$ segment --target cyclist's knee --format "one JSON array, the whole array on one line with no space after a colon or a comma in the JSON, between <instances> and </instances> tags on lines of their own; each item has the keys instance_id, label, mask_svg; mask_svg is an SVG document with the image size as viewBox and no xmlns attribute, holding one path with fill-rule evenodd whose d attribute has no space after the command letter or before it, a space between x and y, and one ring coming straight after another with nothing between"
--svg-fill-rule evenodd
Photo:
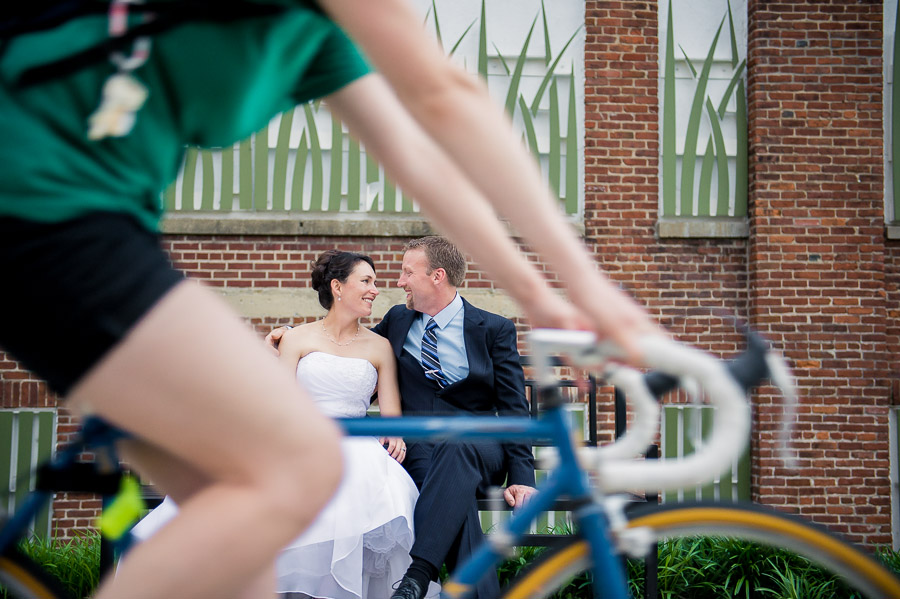
<instances>
[{"instance_id":1,"label":"cyclist's knee","mask_svg":"<svg viewBox=\"0 0 900 599\"><path fill-rule=\"evenodd\" d=\"M305 519L310 509L318 510L323 507L333 495L341 481L343 473L343 457L338 430L330 423L316 431L313 438L298 439L279 449L274 463L262 469L263 485L269 509L281 513L283 517Z\"/></svg>"}]
</instances>

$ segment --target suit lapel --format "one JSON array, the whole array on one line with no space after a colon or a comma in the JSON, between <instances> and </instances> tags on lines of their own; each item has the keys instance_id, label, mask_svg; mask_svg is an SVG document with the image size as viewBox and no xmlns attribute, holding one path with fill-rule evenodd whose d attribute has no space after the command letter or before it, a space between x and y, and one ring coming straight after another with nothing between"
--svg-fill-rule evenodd
<instances>
[{"instance_id":1,"label":"suit lapel","mask_svg":"<svg viewBox=\"0 0 900 599\"><path fill-rule=\"evenodd\" d=\"M412 324L418 312L405 308L399 311L399 314L394 325L390 327L388 336L396 357L399 358L402 354L405 342Z\"/></svg>"},{"instance_id":2,"label":"suit lapel","mask_svg":"<svg viewBox=\"0 0 900 599\"><path fill-rule=\"evenodd\" d=\"M483 371L485 360L484 352L486 351L484 337L484 320L479 310L473 306L463 298L464 312L464 337L469 368L469 377L474 373Z\"/></svg>"}]
</instances>

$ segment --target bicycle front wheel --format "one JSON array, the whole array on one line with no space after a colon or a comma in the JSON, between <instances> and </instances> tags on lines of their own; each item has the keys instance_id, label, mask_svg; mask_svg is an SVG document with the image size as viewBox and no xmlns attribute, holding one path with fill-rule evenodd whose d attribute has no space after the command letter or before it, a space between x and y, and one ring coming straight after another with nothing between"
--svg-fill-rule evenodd
<instances>
[{"instance_id":1,"label":"bicycle front wheel","mask_svg":"<svg viewBox=\"0 0 900 599\"><path fill-rule=\"evenodd\" d=\"M69 595L61 588L57 581L44 571L30 559L16 549L11 549L0 556L0 597L7 597L11 599L70 599Z\"/></svg>"},{"instance_id":2,"label":"bicycle front wheel","mask_svg":"<svg viewBox=\"0 0 900 599\"><path fill-rule=\"evenodd\" d=\"M647 528L657 540L680 537L709 536L738 538L792 551L843 578L848 585L870 599L900 599L900 580L869 554L843 540L833 533L806 520L754 504L724 504L711 502L663 505L641 504L627 513L628 528ZM546 555L512 583L503 595L504 599L537 599L547 597L579 573L591 569L590 554L587 541L572 539L569 543Z\"/></svg>"}]
</instances>

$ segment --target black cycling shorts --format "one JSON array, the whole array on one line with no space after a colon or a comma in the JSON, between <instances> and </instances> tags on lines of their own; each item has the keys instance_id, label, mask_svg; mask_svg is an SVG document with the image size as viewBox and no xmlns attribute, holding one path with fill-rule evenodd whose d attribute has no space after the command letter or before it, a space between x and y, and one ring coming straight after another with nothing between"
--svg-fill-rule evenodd
<instances>
[{"instance_id":1,"label":"black cycling shorts","mask_svg":"<svg viewBox=\"0 0 900 599\"><path fill-rule=\"evenodd\" d=\"M6 217L0 218L0 345L27 368L48 382L53 390L63 395L112 348L153 305L184 277L171 266L160 245L158 236L142 227L129 215L103 212L60 223L41 223Z\"/></svg>"}]
</instances>

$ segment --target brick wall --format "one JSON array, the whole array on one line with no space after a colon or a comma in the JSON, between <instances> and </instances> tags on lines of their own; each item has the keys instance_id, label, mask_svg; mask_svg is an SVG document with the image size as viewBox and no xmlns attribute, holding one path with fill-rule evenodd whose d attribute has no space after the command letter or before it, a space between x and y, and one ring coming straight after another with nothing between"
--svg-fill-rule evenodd
<instances>
[{"instance_id":1,"label":"brick wall","mask_svg":"<svg viewBox=\"0 0 900 599\"><path fill-rule=\"evenodd\" d=\"M585 128L585 240L605 270L644 303L676 337L726 356L737 351L739 342L731 317L748 320L782 346L795 369L803 395L793 448L800 457L800 468L789 471L775 456L774 443L781 400L768 388L755 396L754 495L759 501L804 514L870 545L890 542L887 412L900 387L891 367L900 355L900 247L884 240L882 149L881 2L749 1L748 93L750 124L750 237L746 239L662 239L657 235L659 152L658 43L657 2L586 1ZM308 286L308 263L323 250L337 246L366 252L374 257L383 290L395 282L404 239L376 237L303 237L203 236L167 235L165 243L177 265L227 295L256 290L268 293L301 291ZM9 359L0 359L2 406L53 404L45 388ZM247 316L261 333L284 321L314 318L274 312ZM473 266L463 293L491 292L494 284ZM612 436L612 407L605 397L600 409L601 439ZM60 516L72 521L86 506L68 501L56 503ZM60 431L70 430L69 417L63 412Z\"/></svg>"},{"instance_id":2,"label":"brick wall","mask_svg":"<svg viewBox=\"0 0 900 599\"><path fill-rule=\"evenodd\" d=\"M782 344L793 363L803 398L793 447L800 456L799 470L787 470L773 455L773 396L760 394L756 470L759 500L797 510L859 541L882 544L890 541L890 502L887 413L890 401L883 197L882 52L881 3L791 2L770 3L751 0L748 56L751 171L750 304L751 321Z\"/></svg>"}]
</instances>

